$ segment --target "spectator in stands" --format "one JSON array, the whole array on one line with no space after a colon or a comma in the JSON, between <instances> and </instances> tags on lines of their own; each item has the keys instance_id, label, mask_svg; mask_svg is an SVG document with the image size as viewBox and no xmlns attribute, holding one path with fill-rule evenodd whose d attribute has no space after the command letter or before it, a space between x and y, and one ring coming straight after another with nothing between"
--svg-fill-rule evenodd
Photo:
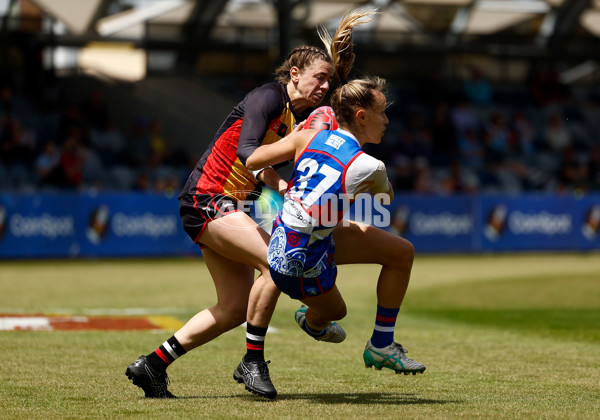
<instances>
[{"instance_id":1,"label":"spectator in stands","mask_svg":"<svg viewBox=\"0 0 600 420\"><path fill-rule=\"evenodd\" d=\"M470 128L460 135L458 140L460 161L462 165L466 168L477 172L483 168L485 156L485 151L478 132Z\"/></svg>"},{"instance_id":2,"label":"spectator in stands","mask_svg":"<svg viewBox=\"0 0 600 420\"><path fill-rule=\"evenodd\" d=\"M483 168L485 154L483 146L480 140L478 132L473 129L468 129L458 137L459 157L460 167L462 168L462 172L471 179L479 179L478 175ZM479 186L479 181L477 181L475 185Z\"/></svg>"},{"instance_id":3,"label":"spectator in stands","mask_svg":"<svg viewBox=\"0 0 600 420\"><path fill-rule=\"evenodd\" d=\"M61 165L61 153L53 141L47 141L44 146L42 153L37 157L35 165L38 178L38 185L43 189L59 189L64 186L65 180Z\"/></svg>"},{"instance_id":4,"label":"spectator in stands","mask_svg":"<svg viewBox=\"0 0 600 420\"><path fill-rule=\"evenodd\" d=\"M478 192L479 188L479 180L477 176L473 171L465 170L458 159L455 159L452 163L448 170L444 172L437 186L437 192L441 194L472 194Z\"/></svg>"},{"instance_id":5,"label":"spectator in stands","mask_svg":"<svg viewBox=\"0 0 600 420\"><path fill-rule=\"evenodd\" d=\"M116 126L112 120L107 120L104 126L99 128L93 128L90 134L91 145L98 152L104 166L109 167L124 163L126 160L125 155L126 144L124 136L120 129Z\"/></svg>"},{"instance_id":6,"label":"spectator in stands","mask_svg":"<svg viewBox=\"0 0 600 420\"><path fill-rule=\"evenodd\" d=\"M153 166L160 165L166 160L168 153L168 141L165 137L163 131L163 124L161 120L155 117L150 120L148 127L148 133L152 154L150 160Z\"/></svg>"},{"instance_id":7,"label":"spectator in stands","mask_svg":"<svg viewBox=\"0 0 600 420\"><path fill-rule=\"evenodd\" d=\"M470 70L469 76L463 83L463 90L467 98L471 104L479 106L486 106L491 104L492 100L492 88L491 84L480 69L473 67Z\"/></svg>"},{"instance_id":8,"label":"spectator in stands","mask_svg":"<svg viewBox=\"0 0 600 420\"><path fill-rule=\"evenodd\" d=\"M575 149L571 144L563 149L562 154L562 158L559 172L557 175L557 184L556 188L558 192L578 190L587 190L589 178L588 167L577 154Z\"/></svg>"},{"instance_id":9,"label":"spectator in stands","mask_svg":"<svg viewBox=\"0 0 600 420\"><path fill-rule=\"evenodd\" d=\"M8 117L8 116L12 115L13 108L12 99L12 88L7 84L3 84L0 88L0 119L4 116Z\"/></svg>"},{"instance_id":10,"label":"spectator in stands","mask_svg":"<svg viewBox=\"0 0 600 420\"><path fill-rule=\"evenodd\" d=\"M63 145L60 160L61 164L61 168L65 176L65 188L70 189L78 189L82 186L83 178L83 174L82 169L84 157L82 151L81 138L75 134L77 132L75 128L71 135L67 137Z\"/></svg>"},{"instance_id":11,"label":"spectator in stands","mask_svg":"<svg viewBox=\"0 0 600 420\"><path fill-rule=\"evenodd\" d=\"M475 132L479 130L481 124L478 117L468 102L465 97L461 97L453 107L451 113L452 122L456 130L458 136L464 135L468 131Z\"/></svg>"},{"instance_id":12,"label":"spectator in stands","mask_svg":"<svg viewBox=\"0 0 600 420\"><path fill-rule=\"evenodd\" d=\"M109 120L109 114L108 107L104 99L104 95L101 89L96 88L92 90L80 107L82 116L84 117L91 130L101 130L106 127Z\"/></svg>"},{"instance_id":13,"label":"spectator in stands","mask_svg":"<svg viewBox=\"0 0 600 420\"><path fill-rule=\"evenodd\" d=\"M564 123L562 115L557 112L552 112L547 119L544 132L545 142L550 151L560 153L572 144L572 136Z\"/></svg>"},{"instance_id":14,"label":"spectator in stands","mask_svg":"<svg viewBox=\"0 0 600 420\"><path fill-rule=\"evenodd\" d=\"M505 159L508 153L508 147L510 130L506 123L506 120L504 116L501 112L493 112L485 126L486 142L486 146L489 152L496 155L503 160Z\"/></svg>"},{"instance_id":15,"label":"spectator in stands","mask_svg":"<svg viewBox=\"0 0 600 420\"><path fill-rule=\"evenodd\" d=\"M587 171L588 175L588 183L590 190L597 192L600 191L600 145L595 145L591 150L589 156L588 167Z\"/></svg>"},{"instance_id":16,"label":"spectator in stands","mask_svg":"<svg viewBox=\"0 0 600 420\"><path fill-rule=\"evenodd\" d=\"M403 192L411 192L414 190L415 180L415 174L411 159L404 155L398 153L389 167L391 168L392 172L390 179L396 191Z\"/></svg>"},{"instance_id":17,"label":"spectator in stands","mask_svg":"<svg viewBox=\"0 0 600 420\"><path fill-rule=\"evenodd\" d=\"M415 179L414 183L414 187L412 192L419 194L430 194L434 193L436 189L435 187L431 169L429 162L426 158L422 157L417 157L414 162Z\"/></svg>"},{"instance_id":18,"label":"spectator in stands","mask_svg":"<svg viewBox=\"0 0 600 420\"><path fill-rule=\"evenodd\" d=\"M429 161L432 157L434 153L432 134L428 126L425 124L424 119L420 112L414 112L409 116L408 123L401 132L399 141L394 148L394 153L406 156L413 160L419 157L423 158Z\"/></svg>"},{"instance_id":19,"label":"spectator in stands","mask_svg":"<svg viewBox=\"0 0 600 420\"><path fill-rule=\"evenodd\" d=\"M148 129L148 123L146 117L140 116L135 119L133 126L133 133L129 140L129 152L130 162L133 167L142 168L148 167L153 153L151 141Z\"/></svg>"},{"instance_id":20,"label":"spectator in stands","mask_svg":"<svg viewBox=\"0 0 600 420\"><path fill-rule=\"evenodd\" d=\"M177 178L174 174L167 174L160 177L155 181L154 186L154 192L161 193L168 197L172 197L177 194L181 187Z\"/></svg>"},{"instance_id":21,"label":"spectator in stands","mask_svg":"<svg viewBox=\"0 0 600 420\"><path fill-rule=\"evenodd\" d=\"M146 171L142 170L137 174L134 185L133 186L133 191L140 192L149 192L151 189L151 182L150 177Z\"/></svg>"},{"instance_id":22,"label":"spectator in stands","mask_svg":"<svg viewBox=\"0 0 600 420\"><path fill-rule=\"evenodd\" d=\"M522 156L526 159L532 158L535 154L536 150L535 141L536 143L536 133L532 123L525 112L522 110L518 110L513 114L512 123L512 139L510 147L513 155L518 155Z\"/></svg>"},{"instance_id":23,"label":"spectator in stands","mask_svg":"<svg viewBox=\"0 0 600 420\"><path fill-rule=\"evenodd\" d=\"M541 68L539 69L534 69L528 81L529 92L535 104L539 106L547 106L561 103L569 98L569 92L565 85L561 83L557 72L552 69Z\"/></svg>"},{"instance_id":24,"label":"spectator in stands","mask_svg":"<svg viewBox=\"0 0 600 420\"><path fill-rule=\"evenodd\" d=\"M458 149L456 133L456 129L451 118L449 104L445 101L438 101L435 106L431 125L432 141L434 150L431 163L435 166L447 167L451 165L457 156Z\"/></svg>"},{"instance_id":25,"label":"spectator in stands","mask_svg":"<svg viewBox=\"0 0 600 420\"><path fill-rule=\"evenodd\" d=\"M35 178L33 170L35 158L35 137L32 131L24 128L19 120L14 117L9 116L2 119L0 126L0 149L3 161L7 171L7 175L9 179L9 183L18 189L25 190L34 188L35 182Z\"/></svg>"},{"instance_id":26,"label":"spectator in stands","mask_svg":"<svg viewBox=\"0 0 600 420\"><path fill-rule=\"evenodd\" d=\"M60 118L58 130L58 144L61 145L75 131L79 132L78 136L82 144L89 144L89 134L88 123L78 107L74 105L69 105L64 110Z\"/></svg>"}]
</instances>

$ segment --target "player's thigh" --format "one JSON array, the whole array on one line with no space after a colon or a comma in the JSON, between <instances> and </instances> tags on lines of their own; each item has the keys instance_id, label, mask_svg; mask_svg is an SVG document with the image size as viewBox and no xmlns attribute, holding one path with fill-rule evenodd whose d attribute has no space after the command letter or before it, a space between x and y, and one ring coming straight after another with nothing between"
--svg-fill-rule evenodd
<instances>
[{"instance_id":1,"label":"player's thigh","mask_svg":"<svg viewBox=\"0 0 600 420\"><path fill-rule=\"evenodd\" d=\"M253 284L255 273L255 269L248 265L230 259L207 247L203 249L203 256L207 267L215 285L218 303L223 306L228 306L232 308L236 308L241 312L245 313L251 288Z\"/></svg>"},{"instance_id":2,"label":"player's thigh","mask_svg":"<svg viewBox=\"0 0 600 420\"><path fill-rule=\"evenodd\" d=\"M243 212L234 212L209 222L201 236L199 241L214 251L233 261L248 265L263 272L268 271L267 256L267 250L270 237L253 219Z\"/></svg>"},{"instance_id":3,"label":"player's thigh","mask_svg":"<svg viewBox=\"0 0 600 420\"><path fill-rule=\"evenodd\" d=\"M361 223L352 221L345 221L336 227L333 233L336 248L335 255L335 263L341 265L345 264L364 263L389 264L399 258L413 259L414 255L414 247L409 241L396 235L376 227Z\"/></svg>"}]
</instances>

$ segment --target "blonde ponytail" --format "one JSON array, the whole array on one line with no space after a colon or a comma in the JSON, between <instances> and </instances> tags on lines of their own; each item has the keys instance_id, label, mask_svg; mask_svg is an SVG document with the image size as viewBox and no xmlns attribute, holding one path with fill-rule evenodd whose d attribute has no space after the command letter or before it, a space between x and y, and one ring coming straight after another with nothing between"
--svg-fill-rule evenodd
<instances>
[{"instance_id":1,"label":"blonde ponytail","mask_svg":"<svg viewBox=\"0 0 600 420\"><path fill-rule=\"evenodd\" d=\"M377 9L368 9L366 10L355 10L346 12L343 17L337 30L332 38L324 26L318 27L318 34L333 62L334 68L334 73L342 83L346 83L355 60L355 55L353 51L352 35L352 31L355 26L372 21L378 12Z\"/></svg>"}]
</instances>

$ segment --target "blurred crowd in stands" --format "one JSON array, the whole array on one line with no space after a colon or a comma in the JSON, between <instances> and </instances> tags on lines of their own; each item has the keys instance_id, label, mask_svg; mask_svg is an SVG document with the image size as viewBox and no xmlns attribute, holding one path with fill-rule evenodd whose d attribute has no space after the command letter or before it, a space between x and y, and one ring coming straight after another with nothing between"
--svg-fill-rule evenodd
<instances>
[{"instance_id":1,"label":"blurred crowd in stands","mask_svg":"<svg viewBox=\"0 0 600 420\"><path fill-rule=\"evenodd\" d=\"M60 100L52 100L53 107L48 107L35 100L15 93L10 85L2 85L0 91L0 190L17 192L56 191L151 191L178 194L180 186L189 173L189 165L184 152L171 150L171 141L163 132L161 117L149 117L141 115L131 122L132 127L118 127L111 116L110 105L104 100L103 91L96 89L81 103L64 103Z\"/></svg>"},{"instance_id":2,"label":"blurred crowd in stands","mask_svg":"<svg viewBox=\"0 0 600 420\"><path fill-rule=\"evenodd\" d=\"M390 123L382 144L367 150L385 162L391 179L398 192L425 194L560 192L600 191L600 96L584 89L576 90L561 84L554 72L540 71L520 88L491 84L480 71L475 68L462 85L455 83L452 91L405 83L392 84L393 103L388 112ZM173 146L159 116L140 116L127 127L117 126L101 90L95 90L81 103L70 103L54 99L48 107L48 92L35 96L22 91L11 82L0 83L0 191L23 192L54 191L150 191L176 195L201 150L182 150Z\"/></svg>"},{"instance_id":3,"label":"blurred crowd in stands","mask_svg":"<svg viewBox=\"0 0 600 420\"><path fill-rule=\"evenodd\" d=\"M425 194L492 193L516 194L525 192L572 193L580 194L600 190L600 95L585 88L573 89L561 84L557 73L543 69L536 71L524 86L509 86L495 85L488 81L480 71L474 68L466 79L448 92L437 86L423 86L410 90L399 88L396 95L397 102L391 105L388 114L391 121L382 147L373 147L368 151L386 162L391 181L398 191Z\"/></svg>"}]
</instances>

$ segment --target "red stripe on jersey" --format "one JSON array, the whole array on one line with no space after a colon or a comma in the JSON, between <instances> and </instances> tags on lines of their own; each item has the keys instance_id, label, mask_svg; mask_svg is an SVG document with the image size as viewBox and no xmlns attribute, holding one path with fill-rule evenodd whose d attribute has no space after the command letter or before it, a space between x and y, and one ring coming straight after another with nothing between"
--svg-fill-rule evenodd
<instances>
[{"instance_id":1,"label":"red stripe on jersey","mask_svg":"<svg viewBox=\"0 0 600 420\"><path fill-rule=\"evenodd\" d=\"M164 362L170 365L173 362L159 349L161 348L157 348L155 352Z\"/></svg>"},{"instance_id":2,"label":"red stripe on jersey","mask_svg":"<svg viewBox=\"0 0 600 420\"><path fill-rule=\"evenodd\" d=\"M344 170L342 174L342 192L347 196L345 179L346 178L347 170L357 157L364 153L363 151L359 151L355 156L351 158Z\"/></svg>"},{"instance_id":3,"label":"red stripe on jersey","mask_svg":"<svg viewBox=\"0 0 600 420\"><path fill-rule=\"evenodd\" d=\"M310 153L322 154L336 161L340 166L345 167L346 167L338 158L331 154L325 151L320 150L310 149L306 148L303 153L305 152Z\"/></svg>"},{"instance_id":4,"label":"red stripe on jersey","mask_svg":"<svg viewBox=\"0 0 600 420\"><path fill-rule=\"evenodd\" d=\"M305 152L307 152L309 148L311 143L313 142L316 137L320 132L317 132L313 137L307 144L304 149L300 154L296 160L294 162L294 166L299 162Z\"/></svg>"},{"instance_id":5,"label":"red stripe on jersey","mask_svg":"<svg viewBox=\"0 0 600 420\"><path fill-rule=\"evenodd\" d=\"M324 293L323 290L321 283L317 275L316 279L317 285L320 291L320 294L323 294Z\"/></svg>"},{"instance_id":6,"label":"red stripe on jersey","mask_svg":"<svg viewBox=\"0 0 600 420\"><path fill-rule=\"evenodd\" d=\"M218 139L215 143L202 169L202 175L196 184L196 193L203 193L208 192L219 193L223 192L225 183L232 170L233 165L237 158L237 149L243 120L240 118L233 123Z\"/></svg>"}]
</instances>

